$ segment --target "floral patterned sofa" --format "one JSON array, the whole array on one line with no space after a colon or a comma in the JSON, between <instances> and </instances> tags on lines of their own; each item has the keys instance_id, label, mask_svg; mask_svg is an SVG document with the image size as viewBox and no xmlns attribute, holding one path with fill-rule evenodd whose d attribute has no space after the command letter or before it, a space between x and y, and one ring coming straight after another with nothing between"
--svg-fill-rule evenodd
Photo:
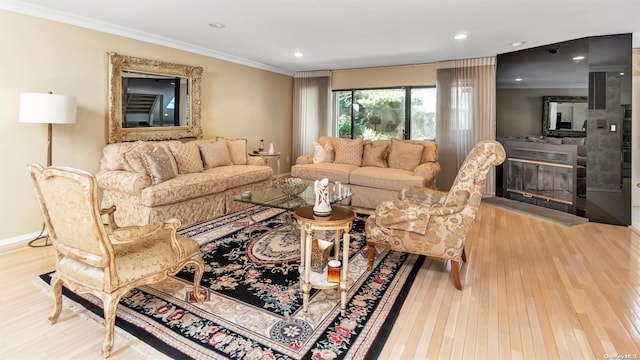
<instances>
[{"instance_id":1,"label":"floral patterned sofa","mask_svg":"<svg viewBox=\"0 0 640 360\"><path fill-rule=\"evenodd\" d=\"M297 158L296 165L292 166L291 176L311 180L327 178L331 181L339 181L343 184L349 185L352 192L351 205L358 207L373 209L381 202L387 200L397 199L400 191L406 186L411 185L422 187L435 188L437 176L440 170L436 143L432 141L404 140L399 139L367 141L360 139L345 139L322 136L314 144L314 152Z\"/></svg>"},{"instance_id":2,"label":"floral patterned sofa","mask_svg":"<svg viewBox=\"0 0 640 360\"><path fill-rule=\"evenodd\" d=\"M121 226L149 224L171 218L180 219L183 227L195 224L243 208L244 204L233 201L233 197L246 190L256 190L270 185L273 172L271 167L265 165L264 159L248 156L246 139L229 139L218 138L183 142L174 140L170 141L143 141L108 144L104 147L99 172L95 175L102 193L101 207L108 207L115 205L118 209L115 220Z\"/></svg>"}]
</instances>

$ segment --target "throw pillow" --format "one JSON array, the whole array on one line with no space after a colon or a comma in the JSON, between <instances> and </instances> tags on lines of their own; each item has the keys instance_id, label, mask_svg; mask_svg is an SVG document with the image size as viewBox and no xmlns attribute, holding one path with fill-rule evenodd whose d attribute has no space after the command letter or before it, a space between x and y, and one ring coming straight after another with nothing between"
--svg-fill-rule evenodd
<instances>
[{"instance_id":1,"label":"throw pillow","mask_svg":"<svg viewBox=\"0 0 640 360\"><path fill-rule=\"evenodd\" d=\"M199 147L195 143L190 142L186 143L170 143L169 146L171 152L175 158L178 168L180 174L201 172L204 168L200 155Z\"/></svg>"},{"instance_id":2,"label":"throw pillow","mask_svg":"<svg viewBox=\"0 0 640 360\"><path fill-rule=\"evenodd\" d=\"M363 155L362 166L369 166L385 168L388 167L387 160L387 144L378 144L368 143L364 145L364 151Z\"/></svg>"},{"instance_id":3,"label":"throw pillow","mask_svg":"<svg viewBox=\"0 0 640 360\"><path fill-rule=\"evenodd\" d=\"M142 141L138 141L135 145L128 150L122 153L122 160L125 170L130 171L146 174L146 170L142 162L142 154L150 150L150 146L146 143Z\"/></svg>"},{"instance_id":4,"label":"throw pillow","mask_svg":"<svg viewBox=\"0 0 640 360\"><path fill-rule=\"evenodd\" d=\"M159 184L165 181L173 178L177 175L174 171L170 159L170 155L164 147L159 146L150 151L143 153L141 158L146 170L150 177L153 184Z\"/></svg>"},{"instance_id":5,"label":"throw pillow","mask_svg":"<svg viewBox=\"0 0 640 360\"><path fill-rule=\"evenodd\" d=\"M313 147L313 157L312 161L314 164L321 163L333 163L335 155L331 142L327 142L324 146L318 142L314 140Z\"/></svg>"},{"instance_id":6,"label":"throw pillow","mask_svg":"<svg viewBox=\"0 0 640 360\"><path fill-rule=\"evenodd\" d=\"M248 152L247 151L247 139L231 139L219 137L215 140L226 142L228 149L229 155L232 163L236 165L246 165L247 163Z\"/></svg>"},{"instance_id":7,"label":"throw pillow","mask_svg":"<svg viewBox=\"0 0 640 360\"><path fill-rule=\"evenodd\" d=\"M171 151L169 145L172 142L179 143L179 141L173 141L169 142L165 142L158 145L162 147L165 149L171 163L172 168L175 174L179 174L179 171L176 160Z\"/></svg>"},{"instance_id":8,"label":"throw pillow","mask_svg":"<svg viewBox=\"0 0 640 360\"><path fill-rule=\"evenodd\" d=\"M363 147L363 139L333 139L332 144L335 151L335 163L351 164L357 166L361 166L362 161Z\"/></svg>"},{"instance_id":9,"label":"throw pillow","mask_svg":"<svg viewBox=\"0 0 640 360\"><path fill-rule=\"evenodd\" d=\"M393 138L391 142L391 147L388 158L388 164L390 168L394 168L412 171L420 164L423 154L424 147L422 145L409 143Z\"/></svg>"},{"instance_id":10,"label":"throw pillow","mask_svg":"<svg viewBox=\"0 0 640 360\"><path fill-rule=\"evenodd\" d=\"M206 169L232 164L229 154L228 148L226 142L214 142L204 143L199 146L201 157L203 161L204 167Z\"/></svg>"}]
</instances>

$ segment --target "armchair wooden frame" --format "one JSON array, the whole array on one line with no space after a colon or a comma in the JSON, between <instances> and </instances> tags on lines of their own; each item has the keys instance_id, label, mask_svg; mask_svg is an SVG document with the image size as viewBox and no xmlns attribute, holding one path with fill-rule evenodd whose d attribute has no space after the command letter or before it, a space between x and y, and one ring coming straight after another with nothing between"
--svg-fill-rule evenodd
<instances>
[{"instance_id":1,"label":"armchair wooden frame","mask_svg":"<svg viewBox=\"0 0 640 360\"><path fill-rule=\"evenodd\" d=\"M501 144L492 140L485 140L476 145L468 155L458 171L457 175L449 191L441 191L415 186L409 186L402 189L398 200L386 201L378 205L374 213L366 220L365 231L367 239L369 268L372 267L376 254L376 246L394 250L450 260L451 274L455 287L461 291L462 287L460 277L460 261L466 262L465 242L474 222L482 198L488 172L492 166L500 165L505 159L505 151Z\"/></svg>"},{"instance_id":2,"label":"armchair wooden frame","mask_svg":"<svg viewBox=\"0 0 640 360\"><path fill-rule=\"evenodd\" d=\"M48 321L55 324L61 312L63 284L76 293L91 293L103 301L106 333L102 348L103 356L108 358L113 346L116 309L121 297L134 288L159 282L181 270L184 266L191 265L194 269L194 295L199 304L204 300L198 288L205 268L197 242L177 234L181 221L173 219L160 223L141 226L118 227L114 220L115 206L105 209L98 208L96 179L92 174L81 170L64 167L44 167L33 163L29 168L35 187L48 233L56 250L56 270L52 276L51 284L54 300L54 310ZM103 217L108 219L107 225L103 224Z\"/></svg>"}]
</instances>

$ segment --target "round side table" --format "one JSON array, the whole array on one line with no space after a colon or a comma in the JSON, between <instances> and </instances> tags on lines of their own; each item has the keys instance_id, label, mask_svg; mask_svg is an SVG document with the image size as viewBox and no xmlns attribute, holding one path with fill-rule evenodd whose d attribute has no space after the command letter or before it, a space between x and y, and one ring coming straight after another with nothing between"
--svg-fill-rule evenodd
<instances>
[{"instance_id":1,"label":"round side table","mask_svg":"<svg viewBox=\"0 0 640 360\"><path fill-rule=\"evenodd\" d=\"M313 206L306 206L296 209L293 214L300 225L301 253L300 273L301 279L301 289L303 296L303 309L304 313L308 312L309 293L312 288L323 289L327 289L339 287L341 298L340 308L343 315L346 309L347 277L349 254L350 231L356 214L350 209L344 207L332 205L332 210L330 215L325 217L319 217L314 215L313 210ZM342 243L342 261L340 275L340 279L338 283L328 282L326 269L323 274L316 273L311 271L311 253L313 237L313 230L331 230L335 231L334 245L334 259L340 260L340 231L343 230Z\"/></svg>"},{"instance_id":2,"label":"round side table","mask_svg":"<svg viewBox=\"0 0 640 360\"><path fill-rule=\"evenodd\" d=\"M279 152L271 153L262 152L258 153L248 153L249 156L256 157L260 157L266 160L267 165L271 166L270 161L271 157L276 159L277 169L275 176L276 179L280 177L280 161L281 153Z\"/></svg>"}]
</instances>

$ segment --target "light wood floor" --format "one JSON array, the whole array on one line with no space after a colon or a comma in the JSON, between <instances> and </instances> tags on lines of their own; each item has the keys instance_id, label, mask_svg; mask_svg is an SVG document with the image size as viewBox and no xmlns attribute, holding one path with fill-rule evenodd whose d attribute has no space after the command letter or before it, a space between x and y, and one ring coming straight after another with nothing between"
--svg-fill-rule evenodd
<instances>
[{"instance_id":1,"label":"light wood floor","mask_svg":"<svg viewBox=\"0 0 640 360\"><path fill-rule=\"evenodd\" d=\"M420 270L379 359L605 359L617 355L640 355L640 236L626 227L589 223L572 227L566 227L483 204L473 231L467 243L468 262L461 269L463 291L454 289L445 263L439 260L427 260ZM52 248L36 249L21 247L0 250L0 359L101 359L100 349L104 334L102 326L65 308L57 325L48 325L47 318L52 308L52 301L31 280L39 274L53 268ZM114 344L113 359L136 359L144 357L133 348L138 341L117 336Z\"/></svg>"}]
</instances>

